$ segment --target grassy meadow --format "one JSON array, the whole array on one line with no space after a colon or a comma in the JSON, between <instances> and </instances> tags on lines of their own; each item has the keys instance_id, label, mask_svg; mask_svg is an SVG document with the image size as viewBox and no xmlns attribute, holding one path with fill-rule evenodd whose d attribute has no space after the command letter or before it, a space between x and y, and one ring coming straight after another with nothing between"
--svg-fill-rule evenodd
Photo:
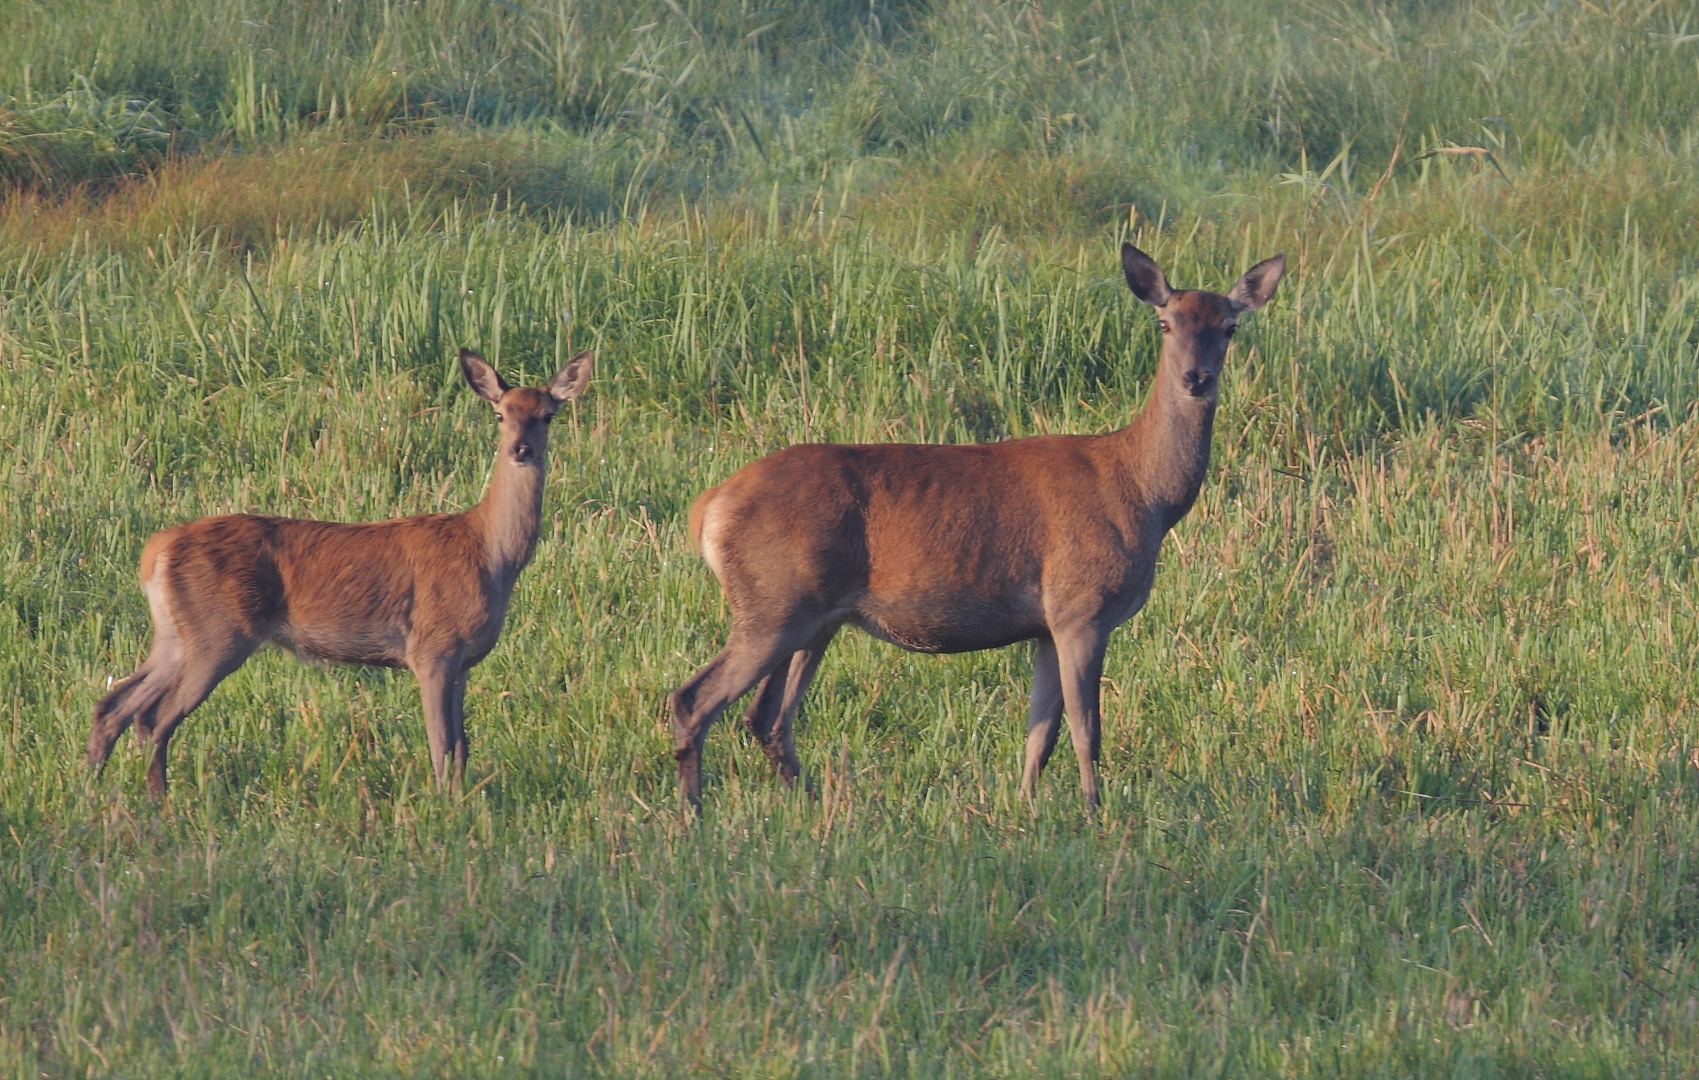
<instances>
[{"instance_id":1,"label":"grassy meadow","mask_svg":"<svg viewBox=\"0 0 1699 1080\"><path fill-rule=\"evenodd\" d=\"M379 2L0 0L0 688L0 1076L1678 1077L1699 1071L1699 10L1694 0L1297 2L524 0ZM1224 289L1251 261L1284 249L1290 269L1273 304L1248 321L1226 370L1209 482L1166 546L1150 604L1114 637L1105 673L1104 814L1087 823L1065 748L1030 809L1017 796L1031 649L927 658L848 632L829 653L798 725L811 790L783 791L733 715L709 736L701 822L678 812L663 699L721 644L727 613L684 528L690 499L757 456L801 440L971 441L1117 428L1141 407L1158 348L1155 320L1119 279L1122 238L1152 253L1177 285ZM600 357L588 396L556 421L542 538L496 650L469 679L470 790L433 795L416 685L406 672L311 668L268 650L225 681L174 740L171 797L149 800L133 738L92 781L79 767L93 702L144 655L150 631L135 564L150 532L197 516L246 510L357 521L470 506L488 479L495 425L453 364L461 344L534 383L586 346Z\"/></svg>"}]
</instances>

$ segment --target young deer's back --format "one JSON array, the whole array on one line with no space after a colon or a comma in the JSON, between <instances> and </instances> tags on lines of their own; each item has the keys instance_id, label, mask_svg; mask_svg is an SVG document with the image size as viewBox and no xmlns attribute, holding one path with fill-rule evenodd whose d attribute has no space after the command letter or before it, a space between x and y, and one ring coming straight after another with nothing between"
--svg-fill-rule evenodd
<instances>
[{"instance_id":1,"label":"young deer's back","mask_svg":"<svg viewBox=\"0 0 1699 1080\"><path fill-rule=\"evenodd\" d=\"M376 523L348 524L243 514L205 518L157 533L145 545L140 572L155 632L147 660L96 704L85 756L86 767L100 769L121 732L132 726L154 749L147 780L154 795L165 795L167 745L177 725L259 646L272 641L306 658L329 662L409 668L418 680L432 762L439 785L460 780L468 756L463 714L467 671L492 650L502 630L512 587L534 552L542 505L549 422L562 405L583 393L594 359L588 352L577 355L545 388L510 387L483 358L463 348L459 364L469 385L496 410L498 449L489 485L480 504L465 513L427 515Z\"/></svg>"},{"instance_id":2,"label":"young deer's back","mask_svg":"<svg viewBox=\"0 0 1699 1080\"><path fill-rule=\"evenodd\" d=\"M407 667L409 646L422 633L434 640L464 642L465 660L474 664L494 646L505 620L508 592L490 570L483 538L466 514L435 514L377 523L350 524L254 515L231 515L203 519L157 533L148 543L141 562L145 589L157 573L179 623L212 628L214 613L233 630L257 641L273 641L305 658L328 662Z\"/></svg>"}]
</instances>

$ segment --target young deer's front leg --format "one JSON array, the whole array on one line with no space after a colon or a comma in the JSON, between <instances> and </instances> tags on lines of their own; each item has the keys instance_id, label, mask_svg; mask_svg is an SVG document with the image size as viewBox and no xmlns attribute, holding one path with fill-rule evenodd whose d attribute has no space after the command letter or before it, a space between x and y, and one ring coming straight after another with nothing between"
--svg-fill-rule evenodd
<instances>
[{"instance_id":1,"label":"young deer's front leg","mask_svg":"<svg viewBox=\"0 0 1699 1080\"><path fill-rule=\"evenodd\" d=\"M1022 793L1029 803L1034 801L1040 775L1051 756L1057 742L1063 710L1063 693L1055 642L1046 636L1038 640L1035 652L1026 744L1025 768L1022 779Z\"/></svg>"},{"instance_id":2,"label":"young deer's front leg","mask_svg":"<svg viewBox=\"0 0 1699 1080\"><path fill-rule=\"evenodd\" d=\"M455 685L456 681L455 666L445 660L434 658L416 665L413 670L420 688L424 718L436 786L439 791L447 790L451 784L450 763L454 748Z\"/></svg>"},{"instance_id":3,"label":"young deer's front leg","mask_svg":"<svg viewBox=\"0 0 1699 1080\"><path fill-rule=\"evenodd\" d=\"M465 725L465 698L469 669L461 669L454 680L451 694L452 720L450 753L452 758L452 782L457 787L463 785L468 757L468 744Z\"/></svg>"}]
</instances>

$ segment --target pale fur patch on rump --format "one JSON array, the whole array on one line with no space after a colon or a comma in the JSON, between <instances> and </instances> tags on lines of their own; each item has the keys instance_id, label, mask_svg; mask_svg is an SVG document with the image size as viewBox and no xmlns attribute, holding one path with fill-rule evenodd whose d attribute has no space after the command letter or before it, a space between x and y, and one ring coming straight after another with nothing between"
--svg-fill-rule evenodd
<instances>
[{"instance_id":1,"label":"pale fur patch on rump","mask_svg":"<svg viewBox=\"0 0 1699 1080\"><path fill-rule=\"evenodd\" d=\"M166 576L170 559L166 552L158 551L154 556L141 584L148 602L155 635L155 649L165 664L174 666L181 653L181 637L178 625L171 608Z\"/></svg>"},{"instance_id":2,"label":"pale fur patch on rump","mask_svg":"<svg viewBox=\"0 0 1699 1080\"><path fill-rule=\"evenodd\" d=\"M723 549L722 532L724 521L724 512L719 499L709 501L704 509L700 537L700 548L703 558L717 577L721 575Z\"/></svg>"}]
</instances>

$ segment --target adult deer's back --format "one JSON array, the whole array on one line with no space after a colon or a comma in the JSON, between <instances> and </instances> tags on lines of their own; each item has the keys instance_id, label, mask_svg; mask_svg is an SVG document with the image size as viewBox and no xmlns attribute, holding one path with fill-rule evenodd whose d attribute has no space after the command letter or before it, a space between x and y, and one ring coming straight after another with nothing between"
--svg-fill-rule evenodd
<instances>
[{"instance_id":1,"label":"adult deer's back","mask_svg":"<svg viewBox=\"0 0 1699 1080\"><path fill-rule=\"evenodd\" d=\"M671 696L675 751L683 795L699 801L701 751L708 727L730 702L758 686L744 719L783 778L799 775L792 735L795 712L826 647L845 622L911 650L944 654L1037 640L1023 786L1029 797L1055 745L1065 705L1088 808L1098 804L1095 764L1100 746L1099 683L1108 634L1144 606L1163 536L1192 506L1207 469L1219 374L1239 316L1268 302L1284 269L1283 255L1252 267L1227 294L1170 289L1157 265L1130 244L1122 247L1123 270L1134 295L1159 309L1163 349L1146 407L1127 427L1104 435L1039 437L982 445L807 445L791 447L752 464L701 496L691 511L691 535L721 583L733 615L726 647Z\"/></svg>"},{"instance_id":2,"label":"adult deer's back","mask_svg":"<svg viewBox=\"0 0 1699 1080\"><path fill-rule=\"evenodd\" d=\"M96 707L84 763L92 769L104 765L117 738L132 724L154 751L148 774L150 791L165 794L168 741L182 720L262 644L271 641L305 658L327 662L410 668L419 682L433 766L439 785L460 779L467 757L463 706L467 672L493 648L501 633L512 588L535 548L542 500L549 422L562 403L580 396L588 381L593 357L581 353L544 388L510 388L481 357L462 349L461 368L471 386L496 408L500 445L488 490L479 504L464 513L426 515L376 523L348 524L242 514L205 518L159 532L143 547L141 578L154 628L154 642L143 666L116 686Z\"/></svg>"}]
</instances>

